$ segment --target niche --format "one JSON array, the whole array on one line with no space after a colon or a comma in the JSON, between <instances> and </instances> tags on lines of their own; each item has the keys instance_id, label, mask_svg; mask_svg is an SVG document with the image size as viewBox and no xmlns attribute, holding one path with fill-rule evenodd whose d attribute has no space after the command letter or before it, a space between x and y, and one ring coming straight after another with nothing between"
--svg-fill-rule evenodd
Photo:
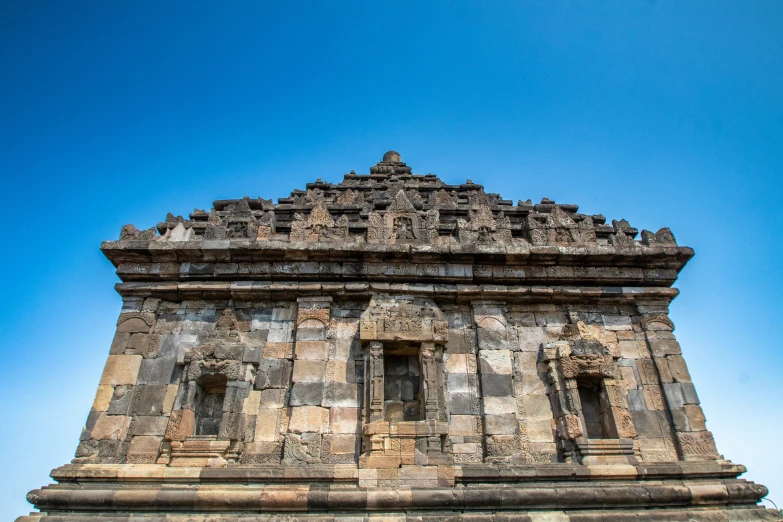
<instances>
[{"instance_id":1,"label":"niche","mask_svg":"<svg viewBox=\"0 0 783 522\"><path fill-rule=\"evenodd\" d=\"M422 414L423 408L421 402L421 375L418 351L409 351L402 350L384 354L384 417L387 422L412 421L422 420Z\"/></svg>"},{"instance_id":2,"label":"niche","mask_svg":"<svg viewBox=\"0 0 783 522\"><path fill-rule=\"evenodd\" d=\"M196 416L195 427L195 435L200 436L218 436L223 413L223 408L226 392L227 380L226 375L206 375L201 377L196 383L197 386L195 396L195 412Z\"/></svg>"},{"instance_id":3,"label":"niche","mask_svg":"<svg viewBox=\"0 0 783 522\"><path fill-rule=\"evenodd\" d=\"M588 439L598 439L617 438L616 433L611 433L612 422L608 415L608 405L601 387L600 381L596 380L580 380L576 381L581 407L582 418L585 434Z\"/></svg>"}]
</instances>

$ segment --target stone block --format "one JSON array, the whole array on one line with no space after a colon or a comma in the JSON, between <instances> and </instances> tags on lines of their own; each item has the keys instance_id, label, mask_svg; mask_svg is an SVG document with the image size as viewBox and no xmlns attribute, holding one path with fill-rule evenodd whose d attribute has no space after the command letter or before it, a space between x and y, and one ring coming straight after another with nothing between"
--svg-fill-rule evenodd
<instances>
[{"instance_id":1,"label":"stone block","mask_svg":"<svg viewBox=\"0 0 783 522\"><path fill-rule=\"evenodd\" d=\"M329 415L329 409L323 408L316 406L302 406L291 408L291 416L289 424L289 431L293 433L321 432L323 426L325 421Z\"/></svg>"},{"instance_id":2,"label":"stone block","mask_svg":"<svg viewBox=\"0 0 783 522\"><path fill-rule=\"evenodd\" d=\"M110 349L110 355L120 355L124 353L131 335L131 333L125 332L116 332L113 339Z\"/></svg>"},{"instance_id":3,"label":"stone block","mask_svg":"<svg viewBox=\"0 0 783 522\"><path fill-rule=\"evenodd\" d=\"M548 311L535 312L536 326L562 326L567 324L567 320L562 311L556 310L552 310Z\"/></svg>"},{"instance_id":4,"label":"stone block","mask_svg":"<svg viewBox=\"0 0 783 522\"><path fill-rule=\"evenodd\" d=\"M303 406L308 405L319 406L323 403L324 382L297 382L291 387L290 404L292 406Z\"/></svg>"},{"instance_id":5,"label":"stone block","mask_svg":"<svg viewBox=\"0 0 783 522\"><path fill-rule=\"evenodd\" d=\"M327 328L324 326L320 327L301 327L296 330L296 337L297 341L321 341L326 339ZM271 337L271 333L275 331L273 330L269 333Z\"/></svg>"},{"instance_id":6,"label":"stone block","mask_svg":"<svg viewBox=\"0 0 783 522\"><path fill-rule=\"evenodd\" d=\"M476 425L476 417L469 415L451 415L449 425L449 436L473 436L477 434Z\"/></svg>"},{"instance_id":7,"label":"stone block","mask_svg":"<svg viewBox=\"0 0 783 522\"><path fill-rule=\"evenodd\" d=\"M657 369L658 375L660 379L661 383L672 383L673 379L666 358L662 357L654 357L653 361Z\"/></svg>"},{"instance_id":8,"label":"stone block","mask_svg":"<svg viewBox=\"0 0 783 522\"><path fill-rule=\"evenodd\" d=\"M516 414L516 400L512 397L499 397L487 396L483 398L484 409L484 413L488 415L497 415Z\"/></svg>"},{"instance_id":9,"label":"stone block","mask_svg":"<svg viewBox=\"0 0 783 522\"><path fill-rule=\"evenodd\" d=\"M634 390L638 388L638 382L636 378L636 374L633 367L625 366L620 368L621 372L622 379L622 383L625 388L629 390Z\"/></svg>"},{"instance_id":10,"label":"stone block","mask_svg":"<svg viewBox=\"0 0 783 522\"><path fill-rule=\"evenodd\" d=\"M471 394L466 392L448 393L448 406L449 410L452 415L468 415L472 413L472 405L473 399Z\"/></svg>"},{"instance_id":11,"label":"stone block","mask_svg":"<svg viewBox=\"0 0 783 522\"><path fill-rule=\"evenodd\" d=\"M511 356L512 352L508 350L485 350L481 349L479 353L479 366L482 374L506 374L510 375L512 372L512 360Z\"/></svg>"},{"instance_id":12,"label":"stone block","mask_svg":"<svg viewBox=\"0 0 783 522\"><path fill-rule=\"evenodd\" d=\"M664 413L660 411L636 410L631 410L630 412L635 429L639 438L660 438L664 436L664 428L666 428L666 424L661 425L661 415Z\"/></svg>"},{"instance_id":13,"label":"stone block","mask_svg":"<svg viewBox=\"0 0 783 522\"><path fill-rule=\"evenodd\" d=\"M352 434L329 434L323 436L324 444L328 446L330 454L341 454L354 455L358 453L359 449L360 437Z\"/></svg>"},{"instance_id":14,"label":"stone block","mask_svg":"<svg viewBox=\"0 0 783 522\"><path fill-rule=\"evenodd\" d=\"M341 383L356 383L356 365L355 361L349 361L333 360L327 362L326 375L331 376L331 381Z\"/></svg>"},{"instance_id":15,"label":"stone block","mask_svg":"<svg viewBox=\"0 0 783 522\"><path fill-rule=\"evenodd\" d=\"M463 374L468 373L467 357L471 357L471 354L449 354L445 359L445 372L450 373Z\"/></svg>"},{"instance_id":16,"label":"stone block","mask_svg":"<svg viewBox=\"0 0 783 522\"><path fill-rule=\"evenodd\" d=\"M95 411L100 411L102 412L107 410L112 399L114 389L110 386L104 385L99 385L93 404L92 409Z\"/></svg>"},{"instance_id":17,"label":"stone block","mask_svg":"<svg viewBox=\"0 0 783 522\"><path fill-rule=\"evenodd\" d=\"M358 384L333 382L327 382L325 385L323 405L329 407L359 407L361 404L360 394L359 392L360 388Z\"/></svg>"},{"instance_id":18,"label":"stone block","mask_svg":"<svg viewBox=\"0 0 783 522\"><path fill-rule=\"evenodd\" d=\"M669 355L681 355L681 351L679 343L675 340L663 339L649 339L648 342L652 352L655 357L661 357Z\"/></svg>"},{"instance_id":19,"label":"stone block","mask_svg":"<svg viewBox=\"0 0 783 522\"><path fill-rule=\"evenodd\" d=\"M277 388L287 388L290 382L292 362L285 359L268 359L264 358L260 363L256 377L255 387L258 389Z\"/></svg>"},{"instance_id":20,"label":"stone block","mask_svg":"<svg viewBox=\"0 0 783 522\"><path fill-rule=\"evenodd\" d=\"M261 409L257 412L254 439L255 442L274 442L278 440L281 409Z\"/></svg>"},{"instance_id":21,"label":"stone block","mask_svg":"<svg viewBox=\"0 0 783 522\"><path fill-rule=\"evenodd\" d=\"M702 408L698 405L685 405L684 408L686 414L689 420L691 431L706 431L706 420Z\"/></svg>"},{"instance_id":22,"label":"stone block","mask_svg":"<svg viewBox=\"0 0 783 522\"><path fill-rule=\"evenodd\" d=\"M638 344L636 340L624 340L622 341L618 341L618 349L620 354L622 358L627 359L636 359L640 357L640 353Z\"/></svg>"},{"instance_id":23,"label":"stone block","mask_svg":"<svg viewBox=\"0 0 783 522\"><path fill-rule=\"evenodd\" d=\"M326 368L326 362L321 361L298 360L294 362L293 369L293 382L323 382Z\"/></svg>"},{"instance_id":24,"label":"stone block","mask_svg":"<svg viewBox=\"0 0 783 522\"><path fill-rule=\"evenodd\" d=\"M548 395L535 394L523 396L522 399L526 414L529 419L549 419L553 418L551 403Z\"/></svg>"},{"instance_id":25,"label":"stone block","mask_svg":"<svg viewBox=\"0 0 783 522\"><path fill-rule=\"evenodd\" d=\"M285 407L286 390L281 388L280 389L274 388L276 389L266 389L261 391L259 409L277 409Z\"/></svg>"},{"instance_id":26,"label":"stone block","mask_svg":"<svg viewBox=\"0 0 783 522\"><path fill-rule=\"evenodd\" d=\"M606 330L615 331L632 330L632 322L630 317L622 315L606 315L606 313L603 317Z\"/></svg>"},{"instance_id":27,"label":"stone block","mask_svg":"<svg viewBox=\"0 0 783 522\"><path fill-rule=\"evenodd\" d=\"M692 383L681 382L681 387L683 394L685 404L700 404L700 402L694 386Z\"/></svg>"},{"instance_id":28,"label":"stone block","mask_svg":"<svg viewBox=\"0 0 783 522\"><path fill-rule=\"evenodd\" d=\"M361 432L361 408L343 407L334 407L329 409L329 422L330 432L334 434L355 434Z\"/></svg>"},{"instance_id":29,"label":"stone block","mask_svg":"<svg viewBox=\"0 0 783 522\"><path fill-rule=\"evenodd\" d=\"M468 378L466 374L460 374L449 373L447 376L447 389L449 393L467 393L471 392Z\"/></svg>"},{"instance_id":30,"label":"stone block","mask_svg":"<svg viewBox=\"0 0 783 522\"><path fill-rule=\"evenodd\" d=\"M554 443L555 439L555 431L552 425L552 419L529 419L527 422L527 431L530 442L535 443Z\"/></svg>"},{"instance_id":31,"label":"stone block","mask_svg":"<svg viewBox=\"0 0 783 522\"><path fill-rule=\"evenodd\" d=\"M252 416L256 415L260 406L261 398L264 391L255 390L251 390L248 394L247 398L245 398L242 411L244 415Z\"/></svg>"},{"instance_id":32,"label":"stone block","mask_svg":"<svg viewBox=\"0 0 783 522\"><path fill-rule=\"evenodd\" d=\"M122 385L132 385L136 384L140 366L143 359L141 355L109 355L100 380L100 385L109 385L113 386Z\"/></svg>"},{"instance_id":33,"label":"stone block","mask_svg":"<svg viewBox=\"0 0 783 522\"><path fill-rule=\"evenodd\" d=\"M668 355L666 358L674 382L683 383L691 383L691 377L689 374L684 358L680 355Z\"/></svg>"},{"instance_id":34,"label":"stone block","mask_svg":"<svg viewBox=\"0 0 783 522\"><path fill-rule=\"evenodd\" d=\"M154 464L158 456L162 440L162 437L156 436L134 436L131 441L128 448L127 459L128 463L135 464Z\"/></svg>"},{"instance_id":35,"label":"stone block","mask_svg":"<svg viewBox=\"0 0 783 522\"><path fill-rule=\"evenodd\" d=\"M506 328L496 329L492 329L479 327L477 330L477 338L479 350L489 350L508 349L508 336Z\"/></svg>"},{"instance_id":36,"label":"stone block","mask_svg":"<svg viewBox=\"0 0 783 522\"><path fill-rule=\"evenodd\" d=\"M663 383L662 388L667 401L668 406L671 408L682 408L684 405L684 395L680 384L676 383Z\"/></svg>"},{"instance_id":37,"label":"stone block","mask_svg":"<svg viewBox=\"0 0 783 522\"><path fill-rule=\"evenodd\" d=\"M539 327L517 327L518 346L521 351L538 353L540 351L541 345L547 342L547 337L545 328Z\"/></svg>"},{"instance_id":38,"label":"stone block","mask_svg":"<svg viewBox=\"0 0 783 522\"><path fill-rule=\"evenodd\" d=\"M172 378L176 364L176 359L172 358L157 358L153 359L145 359L141 362L137 380L137 384L150 384L165 385L170 383Z\"/></svg>"},{"instance_id":39,"label":"stone block","mask_svg":"<svg viewBox=\"0 0 783 522\"><path fill-rule=\"evenodd\" d=\"M129 434L134 435L164 436L169 419L168 417L160 416L137 416L132 418L128 431Z\"/></svg>"},{"instance_id":40,"label":"stone block","mask_svg":"<svg viewBox=\"0 0 783 522\"><path fill-rule=\"evenodd\" d=\"M129 411L134 387L132 386L123 385L114 387L111 401L107 409L107 413L110 415L127 415Z\"/></svg>"},{"instance_id":41,"label":"stone block","mask_svg":"<svg viewBox=\"0 0 783 522\"><path fill-rule=\"evenodd\" d=\"M647 410L647 408L643 392L643 390L633 389L632 390L628 390L627 399L629 409L638 411Z\"/></svg>"},{"instance_id":42,"label":"stone block","mask_svg":"<svg viewBox=\"0 0 783 522\"><path fill-rule=\"evenodd\" d=\"M513 396L513 391L512 376L507 374L481 374L481 387L483 396L499 397L502 396Z\"/></svg>"},{"instance_id":43,"label":"stone block","mask_svg":"<svg viewBox=\"0 0 783 522\"><path fill-rule=\"evenodd\" d=\"M94 426L90 432L90 438L97 440L103 440L107 439L116 440L123 440L126 434L130 423L130 418L126 416L119 416L100 414L96 421Z\"/></svg>"},{"instance_id":44,"label":"stone block","mask_svg":"<svg viewBox=\"0 0 783 522\"><path fill-rule=\"evenodd\" d=\"M179 389L179 385L174 384L172 385L168 385L166 390L166 394L164 398L162 413L165 414L170 414L173 409L177 394Z\"/></svg>"},{"instance_id":45,"label":"stone block","mask_svg":"<svg viewBox=\"0 0 783 522\"><path fill-rule=\"evenodd\" d=\"M293 356L293 343L289 342L267 342L263 350L263 357L267 359L291 359Z\"/></svg>"},{"instance_id":46,"label":"stone block","mask_svg":"<svg viewBox=\"0 0 783 522\"><path fill-rule=\"evenodd\" d=\"M295 345L295 356L297 360L307 360L326 361L328 357L329 346L327 341L306 341L298 340Z\"/></svg>"},{"instance_id":47,"label":"stone block","mask_svg":"<svg viewBox=\"0 0 783 522\"><path fill-rule=\"evenodd\" d=\"M487 434L494 435L513 435L517 432L518 424L515 415L511 414L512 415L485 415L484 420L485 430Z\"/></svg>"},{"instance_id":48,"label":"stone block","mask_svg":"<svg viewBox=\"0 0 783 522\"><path fill-rule=\"evenodd\" d=\"M143 416L160 415L162 412L164 399L167 391L167 385L146 385L140 384L135 387L132 395L130 413L131 416Z\"/></svg>"}]
</instances>

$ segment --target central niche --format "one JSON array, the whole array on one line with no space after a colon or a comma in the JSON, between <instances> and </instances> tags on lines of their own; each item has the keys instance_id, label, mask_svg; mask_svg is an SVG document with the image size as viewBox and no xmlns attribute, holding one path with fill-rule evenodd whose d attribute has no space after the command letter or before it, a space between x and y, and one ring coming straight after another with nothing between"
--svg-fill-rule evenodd
<instances>
[{"instance_id":1,"label":"central niche","mask_svg":"<svg viewBox=\"0 0 783 522\"><path fill-rule=\"evenodd\" d=\"M411 421L422 420L421 389L421 374L418 350L414 348L390 350L384 354L384 420L388 422Z\"/></svg>"}]
</instances>

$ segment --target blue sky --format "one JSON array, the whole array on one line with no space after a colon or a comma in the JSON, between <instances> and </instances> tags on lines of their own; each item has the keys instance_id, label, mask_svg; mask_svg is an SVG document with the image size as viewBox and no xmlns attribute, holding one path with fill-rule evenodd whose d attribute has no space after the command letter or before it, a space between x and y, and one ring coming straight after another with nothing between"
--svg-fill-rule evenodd
<instances>
[{"instance_id":1,"label":"blue sky","mask_svg":"<svg viewBox=\"0 0 783 522\"><path fill-rule=\"evenodd\" d=\"M464 2L103 2L5 1L0 3L0 161L5 222L0 261L0 343L3 410L0 438L9 472L0 475L0 514L6 521L29 510L24 493L48 482L48 470L71 460L110 345L120 301L111 286L118 280L98 249L101 240L117 238L122 225L153 226L169 211L184 215L217 199L244 196L278 198L318 177L337 182L348 171L366 172L389 149L397 149L415 172L434 172L452 184L469 178L512 200L549 198L653 230L669 225L680 243L697 250L676 285L682 292L670 310L719 451L751 469L745 477L766 484L779 505L783 502L783 463L775 441L783 429L783 358L780 339L782 250L778 225L783 197L783 3L779 0L668 0Z\"/></svg>"}]
</instances>

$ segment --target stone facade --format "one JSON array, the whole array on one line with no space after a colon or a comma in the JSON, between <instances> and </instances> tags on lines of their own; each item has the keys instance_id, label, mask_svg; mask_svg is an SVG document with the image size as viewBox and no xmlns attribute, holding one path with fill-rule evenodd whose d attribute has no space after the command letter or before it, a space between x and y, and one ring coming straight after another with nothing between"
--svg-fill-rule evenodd
<instances>
[{"instance_id":1,"label":"stone facade","mask_svg":"<svg viewBox=\"0 0 783 522\"><path fill-rule=\"evenodd\" d=\"M367 175L347 174L340 184L316 181L280 200L248 199L215 201L210 211L195 210L188 219L171 215L152 229L123 226L119 241L106 241L101 249L117 269L123 305L100 384L72 463L52 471L56 483L27 495L42 513L18 519L63 521L335 519L434 520L781 520L776 514L757 505L766 488L737 478L746 469L722 458L710 433L668 314L677 275L694 251L678 245L669 229L639 232L627 223L579 213L576 204L509 202L475 184L447 185L433 175L416 175L391 151Z\"/></svg>"}]
</instances>

